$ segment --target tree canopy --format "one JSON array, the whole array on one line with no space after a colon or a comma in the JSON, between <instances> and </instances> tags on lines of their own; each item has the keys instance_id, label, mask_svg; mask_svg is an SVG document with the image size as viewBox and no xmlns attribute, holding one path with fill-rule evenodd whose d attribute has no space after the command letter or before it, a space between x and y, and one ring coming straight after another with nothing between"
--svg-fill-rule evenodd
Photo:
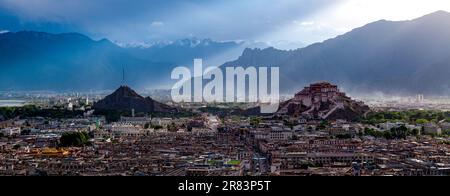
<instances>
[{"instance_id":1,"label":"tree canopy","mask_svg":"<svg viewBox=\"0 0 450 196\"><path fill-rule=\"evenodd\" d=\"M63 147L80 147L89 144L89 135L88 133L83 131L84 132L69 132L63 133L63 134L60 139L60 146Z\"/></svg>"}]
</instances>

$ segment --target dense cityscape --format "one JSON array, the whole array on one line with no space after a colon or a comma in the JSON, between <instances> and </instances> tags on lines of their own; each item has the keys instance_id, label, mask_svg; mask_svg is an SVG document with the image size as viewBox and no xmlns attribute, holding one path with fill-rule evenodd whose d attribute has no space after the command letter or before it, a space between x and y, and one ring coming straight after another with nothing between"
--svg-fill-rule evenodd
<instances>
[{"instance_id":1,"label":"dense cityscape","mask_svg":"<svg viewBox=\"0 0 450 196\"><path fill-rule=\"evenodd\" d=\"M103 186L85 181L73 183L63 180L51 183L30 178L30 182L8 180L11 184L22 185L34 193L44 187L61 189L93 193L84 187L91 187L103 193L124 188L127 195L135 192L190 193L266 193L272 195L281 191L298 192L347 191L357 187L367 190L389 190L385 184L397 188L397 182L377 181L381 189L367 188L373 184L357 180L361 185L334 180L327 183L306 178L308 183L297 181L297 176L450 176L450 0L245 0L208 1L194 0L113 0L0 0L0 176L155 176L137 183L126 180L131 186L118 181Z\"/></svg>"},{"instance_id":2,"label":"dense cityscape","mask_svg":"<svg viewBox=\"0 0 450 196\"><path fill-rule=\"evenodd\" d=\"M171 103L164 104L153 101L152 113L130 105L145 107L147 102L121 104L109 102L113 96L115 101L131 97L149 101L125 85L105 98L101 96L65 95L21 106L2 107L0 115L0 175L55 175L108 176L112 175L143 176L346 176L383 176L450 175L450 112L416 107L427 105L422 94L410 102L411 108L388 106L367 106L364 102L352 100L335 85L325 82L319 82L306 87L292 98L282 103L278 112L270 115L254 115L246 108L186 104L176 106ZM118 111L97 112L109 106ZM176 108L175 112L167 108Z\"/></svg>"}]
</instances>

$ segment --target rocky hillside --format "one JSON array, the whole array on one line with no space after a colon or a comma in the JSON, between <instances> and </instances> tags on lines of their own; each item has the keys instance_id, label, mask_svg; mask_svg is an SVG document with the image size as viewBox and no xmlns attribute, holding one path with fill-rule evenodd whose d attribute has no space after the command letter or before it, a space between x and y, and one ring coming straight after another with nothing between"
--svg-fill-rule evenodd
<instances>
[{"instance_id":1,"label":"rocky hillside","mask_svg":"<svg viewBox=\"0 0 450 196\"><path fill-rule=\"evenodd\" d=\"M316 83L304 88L303 90L296 94L294 98L281 104L278 114L291 115L296 117L300 117L314 119L322 119L333 120L342 119L350 121L354 121L360 118L370 111L369 107L362 102L353 100L344 93L339 91L338 87L327 82L319 82L321 83Z\"/></svg>"},{"instance_id":2,"label":"rocky hillside","mask_svg":"<svg viewBox=\"0 0 450 196\"><path fill-rule=\"evenodd\" d=\"M166 105L158 102L154 100L149 97L143 97L127 86L122 86L115 91L115 92L94 104L94 109L99 110L111 110L126 111L130 111L133 109L137 112L143 112L147 113L154 112L175 112L176 109Z\"/></svg>"}]
</instances>

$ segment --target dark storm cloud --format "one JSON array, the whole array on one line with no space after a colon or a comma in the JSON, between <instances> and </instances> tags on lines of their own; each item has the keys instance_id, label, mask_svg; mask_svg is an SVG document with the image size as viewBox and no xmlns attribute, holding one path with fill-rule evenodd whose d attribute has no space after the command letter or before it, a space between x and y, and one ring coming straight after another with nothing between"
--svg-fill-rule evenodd
<instances>
[{"instance_id":1,"label":"dark storm cloud","mask_svg":"<svg viewBox=\"0 0 450 196\"><path fill-rule=\"evenodd\" d=\"M252 39L259 35L268 33L285 24L313 13L322 8L338 1L338 0L222 0L135 0L131 1L127 0L0 0L0 29L6 29L15 31L25 29L56 32L67 31L77 31L98 38L105 37L114 40L129 42L180 38L189 36L206 37L221 40L244 39Z\"/></svg>"}]
</instances>

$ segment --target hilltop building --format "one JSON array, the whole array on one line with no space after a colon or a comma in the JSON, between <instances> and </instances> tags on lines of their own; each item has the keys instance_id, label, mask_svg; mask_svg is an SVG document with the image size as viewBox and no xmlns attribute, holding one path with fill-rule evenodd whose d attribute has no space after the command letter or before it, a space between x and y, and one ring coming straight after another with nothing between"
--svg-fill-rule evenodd
<instances>
[{"instance_id":1,"label":"hilltop building","mask_svg":"<svg viewBox=\"0 0 450 196\"><path fill-rule=\"evenodd\" d=\"M294 98L283 103L282 103L278 114L286 114L299 117L323 119L335 119L354 120L364 115L369 111L369 107L362 102L360 102L353 100L344 93L339 90L337 85L334 85L328 82L321 82L312 84L296 94Z\"/></svg>"}]
</instances>

